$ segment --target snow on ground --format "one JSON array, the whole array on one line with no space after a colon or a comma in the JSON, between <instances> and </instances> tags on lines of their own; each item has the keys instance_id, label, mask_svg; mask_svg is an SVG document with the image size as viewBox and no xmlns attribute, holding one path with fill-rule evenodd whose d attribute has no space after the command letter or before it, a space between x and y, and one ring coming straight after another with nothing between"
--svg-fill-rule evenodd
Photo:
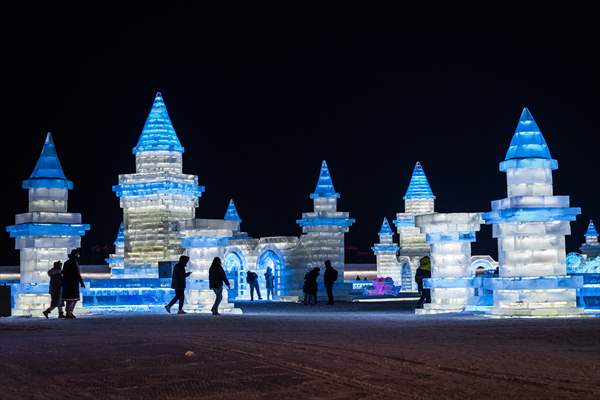
<instances>
[{"instance_id":1,"label":"snow on ground","mask_svg":"<svg viewBox=\"0 0 600 400\"><path fill-rule=\"evenodd\" d=\"M600 399L600 319L491 319L463 316L414 316L405 304L341 304L313 307L294 304L253 304L244 306L244 315L135 315L83 316L76 320L54 320L16 318L0 319L0 399L318 399L398 399L402 398L461 399L477 398Z\"/></svg>"}]
</instances>

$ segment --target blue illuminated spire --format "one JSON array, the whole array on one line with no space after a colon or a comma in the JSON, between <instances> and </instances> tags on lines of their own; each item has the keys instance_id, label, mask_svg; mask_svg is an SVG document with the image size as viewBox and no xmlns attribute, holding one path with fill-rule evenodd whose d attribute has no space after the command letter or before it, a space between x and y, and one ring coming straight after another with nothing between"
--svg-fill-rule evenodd
<instances>
[{"instance_id":1,"label":"blue illuminated spire","mask_svg":"<svg viewBox=\"0 0 600 400\"><path fill-rule=\"evenodd\" d=\"M22 186L23 188L28 189L37 187L54 188L65 188L72 189L73 185L71 181L67 180L60 163L53 140L51 133L48 131L42 151L33 171L28 180L23 181Z\"/></svg>"},{"instance_id":2,"label":"blue illuminated spire","mask_svg":"<svg viewBox=\"0 0 600 400\"><path fill-rule=\"evenodd\" d=\"M598 233L592 220L590 220L588 228L584 236L589 237L587 236L594 237L598 237Z\"/></svg>"},{"instance_id":3,"label":"blue illuminated spire","mask_svg":"<svg viewBox=\"0 0 600 400\"><path fill-rule=\"evenodd\" d=\"M516 159L531 158L552 159L550 152L543 135L528 109L524 108L507 152L505 160Z\"/></svg>"},{"instance_id":4,"label":"blue illuminated spire","mask_svg":"<svg viewBox=\"0 0 600 400\"><path fill-rule=\"evenodd\" d=\"M148 116L137 144L133 149L134 154L144 151L174 151L183 153L184 149L180 143L172 124L162 97L160 92L157 92L150 112Z\"/></svg>"},{"instance_id":5,"label":"blue illuminated spire","mask_svg":"<svg viewBox=\"0 0 600 400\"><path fill-rule=\"evenodd\" d=\"M335 191L332 180L326 161L324 159L321 166L319 178L315 190L316 191L309 196L312 198L338 198L341 196Z\"/></svg>"},{"instance_id":6,"label":"blue illuminated spire","mask_svg":"<svg viewBox=\"0 0 600 400\"><path fill-rule=\"evenodd\" d=\"M414 168L408 188L404 197L404 200L421 199L435 199L421 164L417 161Z\"/></svg>"},{"instance_id":7,"label":"blue illuminated spire","mask_svg":"<svg viewBox=\"0 0 600 400\"><path fill-rule=\"evenodd\" d=\"M234 203L235 202L232 198L230 201L224 217L224 220L229 220L236 221L241 223L241 218L240 218Z\"/></svg>"},{"instance_id":8,"label":"blue illuminated spire","mask_svg":"<svg viewBox=\"0 0 600 400\"><path fill-rule=\"evenodd\" d=\"M393 232L386 217L384 217L382 225L380 230L379 235L393 235Z\"/></svg>"},{"instance_id":9,"label":"blue illuminated spire","mask_svg":"<svg viewBox=\"0 0 600 400\"><path fill-rule=\"evenodd\" d=\"M125 224L121 223L119 229L117 236L117 237L114 243L115 245L124 244L125 240L124 231L124 225Z\"/></svg>"}]
</instances>

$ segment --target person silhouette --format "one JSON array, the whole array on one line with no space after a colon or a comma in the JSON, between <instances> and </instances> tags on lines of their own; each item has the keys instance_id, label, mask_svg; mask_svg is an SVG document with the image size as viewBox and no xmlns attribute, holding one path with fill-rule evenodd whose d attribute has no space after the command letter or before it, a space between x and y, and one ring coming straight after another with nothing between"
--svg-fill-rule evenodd
<instances>
[{"instance_id":1,"label":"person silhouette","mask_svg":"<svg viewBox=\"0 0 600 400\"><path fill-rule=\"evenodd\" d=\"M58 318L65 318L64 311L63 313L64 302L62 299L62 261L56 261L51 269L47 272L50 278L49 287L49 293L51 296L51 303L49 308L42 312L47 319L49 314L56 308L58 308L59 315Z\"/></svg>"},{"instance_id":2,"label":"person silhouette","mask_svg":"<svg viewBox=\"0 0 600 400\"><path fill-rule=\"evenodd\" d=\"M271 267L267 267L267 270L264 275L266 284L267 294L267 300L272 300L273 298L274 286L274 278L275 278Z\"/></svg>"},{"instance_id":3,"label":"person silhouette","mask_svg":"<svg viewBox=\"0 0 600 400\"><path fill-rule=\"evenodd\" d=\"M218 308L222 300L223 294L223 284L225 284L229 290L230 288L230 284L225 272L222 266L221 259L215 256L209 269L209 287L214 291L215 295L215 301L211 309L213 315L220 315Z\"/></svg>"},{"instance_id":4,"label":"person silhouette","mask_svg":"<svg viewBox=\"0 0 600 400\"><path fill-rule=\"evenodd\" d=\"M179 300L179 305L178 314L187 314L183 309L185 298L186 279L192 272L186 272L185 268L190 258L184 255L179 257L179 262L173 267L172 276L171 288L175 290L175 295L171 301L165 306L166 311L170 314L170 308Z\"/></svg>"},{"instance_id":5,"label":"person silhouette","mask_svg":"<svg viewBox=\"0 0 600 400\"><path fill-rule=\"evenodd\" d=\"M70 253L67 261L63 264L62 279L62 297L66 304L66 318L70 319L74 319L76 318L73 312L77 302L80 300L80 294L79 287L85 288L85 285L81 276L79 266L79 260L80 254L78 249L74 249Z\"/></svg>"},{"instance_id":6,"label":"person silhouette","mask_svg":"<svg viewBox=\"0 0 600 400\"><path fill-rule=\"evenodd\" d=\"M324 286L325 286L328 298L328 305L334 305L333 287L334 283L338 278L338 271L332 267L330 260L326 260L324 264L325 264L324 280Z\"/></svg>"},{"instance_id":7,"label":"person silhouette","mask_svg":"<svg viewBox=\"0 0 600 400\"><path fill-rule=\"evenodd\" d=\"M258 276L255 272L251 271L247 271L246 280L250 287L251 299L251 301L254 301L254 291L256 291L259 300L262 300L259 287Z\"/></svg>"}]
</instances>

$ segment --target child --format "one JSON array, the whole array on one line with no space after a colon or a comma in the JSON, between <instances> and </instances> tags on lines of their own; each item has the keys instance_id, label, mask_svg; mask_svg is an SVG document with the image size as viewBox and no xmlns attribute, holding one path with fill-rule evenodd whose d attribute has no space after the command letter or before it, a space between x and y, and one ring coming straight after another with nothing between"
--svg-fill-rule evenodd
<instances>
[{"instance_id":1,"label":"child","mask_svg":"<svg viewBox=\"0 0 600 400\"><path fill-rule=\"evenodd\" d=\"M62 288L62 272L61 268L62 264L61 261L56 261L53 266L48 272L50 278L49 289L49 293L51 296L51 302L50 306L47 310L43 311L43 315L47 318L49 313L55 308L58 307L59 313L59 318L65 318L63 311Z\"/></svg>"}]
</instances>

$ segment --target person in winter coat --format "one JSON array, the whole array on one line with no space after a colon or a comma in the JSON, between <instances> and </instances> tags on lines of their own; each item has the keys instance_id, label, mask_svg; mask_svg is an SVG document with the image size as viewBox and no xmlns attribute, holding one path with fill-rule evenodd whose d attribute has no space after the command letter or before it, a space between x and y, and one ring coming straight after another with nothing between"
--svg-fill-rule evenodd
<instances>
[{"instance_id":1,"label":"person in winter coat","mask_svg":"<svg viewBox=\"0 0 600 400\"><path fill-rule=\"evenodd\" d=\"M416 308L423 308L423 303L431 303L431 290L423 287L423 279L431 278L431 262L429 257L425 256L420 259L420 264L416 272L415 276L415 280L417 284L419 291L421 295L416 305Z\"/></svg>"},{"instance_id":2,"label":"person in winter coat","mask_svg":"<svg viewBox=\"0 0 600 400\"><path fill-rule=\"evenodd\" d=\"M266 283L267 295L267 300L272 300L273 298L274 284L274 276L271 267L267 267L267 270L264 275Z\"/></svg>"},{"instance_id":3,"label":"person in winter coat","mask_svg":"<svg viewBox=\"0 0 600 400\"><path fill-rule=\"evenodd\" d=\"M178 314L187 314L183 309L185 298L186 279L192 272L186 272L185 268L189 260L189 256L181 255L178 263L173 267L171 288L175 290L175 295L171 301L164 307L169 314L172 306L179 300L179 305Z\"/></svg>"},{"instance_id":4,"label":"person in winter coat","mask_svg":"<svg viewBox=\"0 0 600 400\"><path fill-rule=\"evenodd\" d=\"M258 297L259 300L262 300L259 287L258 276L255 272L249 271L247 271L247 273L246 280L250 287L251 299L252 302L254 299L254 291L256 290Z\"/></svg>"},{"instance_id":5,"label":"person in winter coat","mask_svg":"<svg viewBox=\"0 0 600 400\"><path fill-rule=\"evenodd\" d=\"M220 315L218 311L219 304L221 303L223 295L223 284L225 284L229 290L230 288L230 284L228 280L225 272L222 266L221 259L215 256L209 269L209 286L214 292L216 296L215 301L211 309L213 315Z\"/></svg>"},{"instance_id":6,"label":"person in winter coat","mask_svg":"<svg viewBox=\"0 0 600 400\"><path fill-rule=\"evenodd\" d=\"M304 284L303 288L304 294L304 304L307 305L309 304L316 305L317 301L318 285L317 281L320 271L320 270L317 266L308 272L307 272L304 278Z\"/></svg>"},{"instance_id":7,"label":"person in winter coat","mask_svg":"<svg viewBox=\"0 0 600 400\"><path fill-rule=\"evenodd\" d=\"M324 284L327 292L328 300L328 305L334 305L333 287L334 283L338 278L338 271L332 267L330 259L325 261Z\"/></svg>"},{"instance_id":8,"label":"person in winter coat","mask_svg":"<svg viewBox=\"0 0 600 400\"><path fill-rule=\"evenodd\" d=\"M72 319L76 318L73 312L77 302L80 300L80 294L79 287L85 288L85 285L81 276L79 266L79 260L80 254L78 249L73 249L69 255L68 260L64 263L62 273L62 298L66 303L66 318Z\"/></svg>"},{"instance_id":9,"label":"person in winter coat","mask_svg":"<svg viewBox=\"0 0 600 400\"><path fill-rule=\"evenodd\" d=\"M62 299L62 261L55 261L53 267L47 272L50 278L49 287L49 293L51 296L51 303L49 308L42 312L47 319L49 314L56 308L58 308L59 314L58 318L65 318L64 311L63 313L64 302Z\"/></svg>"}]
</instances>

